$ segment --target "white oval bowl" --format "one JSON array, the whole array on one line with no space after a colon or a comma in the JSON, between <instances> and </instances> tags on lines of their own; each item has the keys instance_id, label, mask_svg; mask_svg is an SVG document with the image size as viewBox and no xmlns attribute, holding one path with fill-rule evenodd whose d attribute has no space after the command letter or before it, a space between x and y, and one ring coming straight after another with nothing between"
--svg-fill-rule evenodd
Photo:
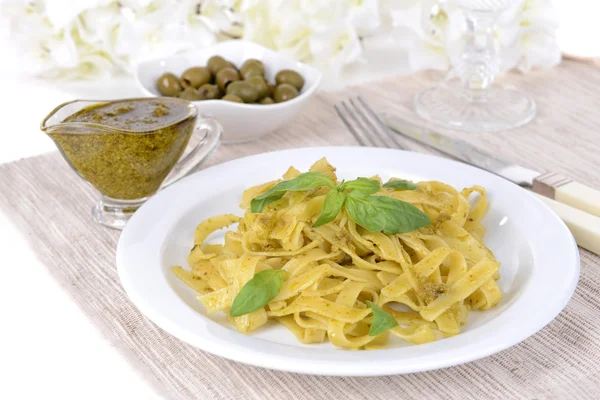
<instances>
[{"instance_id":1,"label":"white oval bowl","mask_svg":"<svg viewBox=\"0 0 600 400\"><path fill-rule=\"evenodd\" d=\"M323 74L315 68L295 60L287 56L251 42L239 40L226 41L207 48L142 62L136 66L134 73L136 82L146 96L160 96L156 86L156 81L163 73L171 72L178 76L187 69L194 66L205 66L209 58L215 55L219 55L232 62L238 67L247 59L252 58L260 60L265 64L265 76L269 82L273 84L276 73L283 69L291 69L303 76L305 83L299 95L290 101L269 105L242 104L228 101L216 100L193 101L200 114L216 118L222 125L224 129L223 142L228 143L238 143L254 140L282 126L303 108L319 86Z\"/></svg>"},{"instance_id":2,"label":"white oval bowl","mask_svg":"<svg viewBox=\"0 0 600 400\"><path fill-rule=\"evenodd\" d=\"M397 150L355 147L323 147L281 151L242 158L209 168L185 178L155 195L135 213L124 229L117 246L117 266L120 279L129 297L146 316L164 330L184 341L214 354L244 363L273 369L311 374L368 376L410 373L452 366L485 357L519 343L545 326L564 308L574 291L579 277L579 253L573 238L566 226L546 205L523 189L493 174L461 163L437 157ZM348 179L379 174L384 181L392 176L415 180L440 180L460 189L477 184L487 189L490 206L483 223L486 228L484 239L501 263L499 285L504 297L497 306L484 312L471 312L461 334L422 345L412 345L392 337L389 349L368 351L348 351L337 349L329 343L304 345L282 325L270 324L248 335L236 332L222 312L208 316L192 290L174 276L170 268L175 265L188 265L186 260L193 243L195 226L205 218L224 213L243 214L238 207L242 192L250 186L278 178L292 165L306 171L313 162L324 156L337 168L338 177Z\"/></svg>"}]
</instances>

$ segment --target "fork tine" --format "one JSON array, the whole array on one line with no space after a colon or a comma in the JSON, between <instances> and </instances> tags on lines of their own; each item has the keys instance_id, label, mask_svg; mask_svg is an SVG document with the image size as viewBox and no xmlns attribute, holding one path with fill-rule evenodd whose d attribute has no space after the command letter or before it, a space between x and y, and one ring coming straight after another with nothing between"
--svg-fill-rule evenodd
<instances>
[{"instance_id":1,"label":"fork tine","mask_svg":"<svg viewBox=\"0 0 600 400\"><path fill-rule=\"evenodd\" d=\"M361 146L367 146L369 145L355 129L351 122L346 118L341 109L338 105L335 105L334 107L337 113L350 132L358 142ZM344 105L344 102L340 103Z\"/></svg>"},{"instance_id":2,"label":"fork tine","mask_svg":"<svg viewBox=\"0 0 600 400\"><path fill-rule=\"evenodd\" d=\"M362 123L357 117L351 106L346 101L342 101L341 105L342 105L344 109L347 116L347 119L353 127L354 131L363 138L364 145L377 147L379 145L368 132L368 131Z\"/></svg>"},{"instance_id":3,"label":"fork tine","mask_svg":"<svg viewBox=\"0 0 600 400\"><path fill-rule=\"evenodd\" d=\"M377 142L377 147L396 147L395 144L388 135L381 131L381 127L377 120L376 115L364 111L362 106L357 99L350 99L349 102L353 106L354 112L363 122L363 124L369 126L365 134L369 135L373 140L373 141Z\"/></svg>"},{"instance_id":4,"label":"fork tine","mask_svg":"<svg viewBox=\"0 0 600 400\"><path fill-rule=\"evenodd\" d=\"M402 149L406 149L402 142L399 141L397 135L393 133L390 129L374 111L368 104L361 96L357 96L358 101L361 103L365 110L369 113L379 126L381 128L377 132L386 136L387 139L390 140L392 145L387 147L394 147Z\"/></svg>"},{"instance_id":5,"label":"fork tine","mask_svg":"<svg viewBox=\"0 0 600 400\"><path fill-rule=\"evenodd\" d=\"M362 97L358 96L354 99L348 99L348 101L342 101L334 106L335 110L350 132L362 146L369 146L405 149L402 144L366 102Z\"/></svg>"}]
</instances>

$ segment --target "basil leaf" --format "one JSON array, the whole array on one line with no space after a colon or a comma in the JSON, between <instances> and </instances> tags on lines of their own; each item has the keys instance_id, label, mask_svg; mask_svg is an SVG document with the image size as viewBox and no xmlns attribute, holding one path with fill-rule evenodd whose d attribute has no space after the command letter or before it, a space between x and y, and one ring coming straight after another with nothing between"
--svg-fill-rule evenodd
<instances>
[{"instance_id":1,"label":"basil leaf","mask_svg":"<svg viewBox=\"0 0 600 400\"><path fill-rule=\"evenodd\" d=\"M332 180L327 176L319 172L308 172L300 175L293 179L281 182L271 188L262 194L256 197L256 199L263 199L282 192L293 191L305 191L314 189L323 186L333 187L334 185Z\"/></svg>"},{"instance_id":2,"label":"basil leaf","mask_svg":"<svg viewBox=\"0 0 600 400\"><path fill-rule=\"evenodd\" d=\"M370 301L367 301L367 305L372 309L373 315L373 322L370 328L369 336L376 336L387 331L388 330L397 326L398 324L395 318L391 315Z\"/></svg>"},{"instance_id":3,"label":"basil leaf","mask_svg":"<svg viewBox=\"0 0 600 400\"><path fill-rule=\"evenodd\" d=\"M334 187L333 181L327 176L318 172L308 172L300 175L293 179L285 181L279 183L260 195L254 198L253 200L262 200L279 195L283 196L288 191L308 191L323 186ZM251 207L251 212L262 212L262 209L269 203L276 200L271 200L265 204L254 202L255 207Z\"/></svg>"},{"instance_id":4,"label":"basil leaf","mask_svg":"<svg viewBox=\"0 0 600 400\"><path fill-rule=\"evenodd\" d=\"M359 225L373 232L382 232L386 234L393 234L410 232L422 227L430 225L431 221L427 215L411 204L394 198L383 196L368 196L356 191L348 194L345 203L345 207L350 217Z\"/></svg>"},{"instance_id":5,"label":"basil leaf","mask_svg":"<svg viewBox=\"0 0 600 400\"><path fill-rule=\"evenodd\" d=\"M417 185L412 182L404 180L394 179L396 180L390 180L382 186L385 188L391 188L397 190L415 190L419 188Z\"/></svg>"},{"instance_id":6,"label":"basil leaf","mask_svg":"<svg viewBox=\"0 0 600 400\"><path fill-rule=\"evenodd\" d=\"M326 196L324 204L319 217L312 227L316 227L315 228L326 224L334 220L339 213L343 205L346 198L346 194L340 191L336 188L332 188Z\"/></svg>"},{"instance_id":7,"label":"basil leaf","mask_svg":"<svg viewBox=\"0 0 600 400\"><path fill-rule=\"evenodd\" d=\"M256 274L245 284L235 298L230 309L230 315L235 317L250 313L263 307L276 297L280 290L283 280L283 270L264 270Z\"/></svg>"},{"instance_id":8,"label":"basil leaf","mask_svg":"<svg viewBox=\"0 0 600 400\"><path fill-rule=\"evenodd\" d=\"M380 188L380 183L376 180L365 178L359 178L352 181L345 182L340 185L340 190L344 190L359 191L365 194L373 194L378 192Z\"/></svg>"},{"instance_id":9,"label":"basil leaf","mask_svg":"<svg viewBox=\"0 0 600 400\"><path fill-rule=\"evenodd\" d=\"M255 198L251 200L251 212L254 213L262 212L265 206L271 203L280 199L284 196L285 192L277 194L261 199Z\"/></svg>"}]
</instances>

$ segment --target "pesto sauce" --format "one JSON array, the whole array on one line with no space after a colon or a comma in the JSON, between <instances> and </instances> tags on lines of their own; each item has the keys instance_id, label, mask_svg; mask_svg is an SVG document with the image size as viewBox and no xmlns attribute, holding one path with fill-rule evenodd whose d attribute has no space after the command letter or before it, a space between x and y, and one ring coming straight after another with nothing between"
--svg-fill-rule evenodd
<instances>
[{"instance_id":1,"label":"pesto sauce","mask_svg":"<svg viewBox=\"0 0 600 400\"><path fill-rule=\"evenodd\" d=\"M104 195L114 199L129 200L145 198L155 193L183 153L193 131L195 120L195 116L189 112L189 106L180 100L164 99L146 99L124 100L90 106L79 111L66 118L64 130L58 130L49 134L78 173ZM89 125L70 125L71 122L89 123Z\"/></svg>"}]
</instances>

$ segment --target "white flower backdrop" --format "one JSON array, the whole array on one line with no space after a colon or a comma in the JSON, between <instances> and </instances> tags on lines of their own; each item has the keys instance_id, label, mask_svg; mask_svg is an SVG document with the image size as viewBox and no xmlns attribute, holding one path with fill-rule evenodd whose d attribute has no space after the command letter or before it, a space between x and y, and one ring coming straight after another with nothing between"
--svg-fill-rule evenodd
<instances>
[{"instance_id":1,"label":"white flower backdrop","mask_svg":"<svg viewBox=\"0 0 600 400\"><path fill-rule=\"evenodd\" d=\"M94 78L131 70L133 65L140 60L207 46L217 41L239 38L253 41L319 67L336 83L343 83L356 64L376 71L382 61L402 55L412 71L427 69L447 70L461 45L464 18L451 1L421 0L102 0L3 0L0 12L10 34L10 42L19 57L19 66L24 73L47 78ZM503 70L517 69L525 73L535 67L552 67L561 61L555 38L557 19L550 0L517 0L500 16L496 32Z\"/></svg>"}]
</instances>

